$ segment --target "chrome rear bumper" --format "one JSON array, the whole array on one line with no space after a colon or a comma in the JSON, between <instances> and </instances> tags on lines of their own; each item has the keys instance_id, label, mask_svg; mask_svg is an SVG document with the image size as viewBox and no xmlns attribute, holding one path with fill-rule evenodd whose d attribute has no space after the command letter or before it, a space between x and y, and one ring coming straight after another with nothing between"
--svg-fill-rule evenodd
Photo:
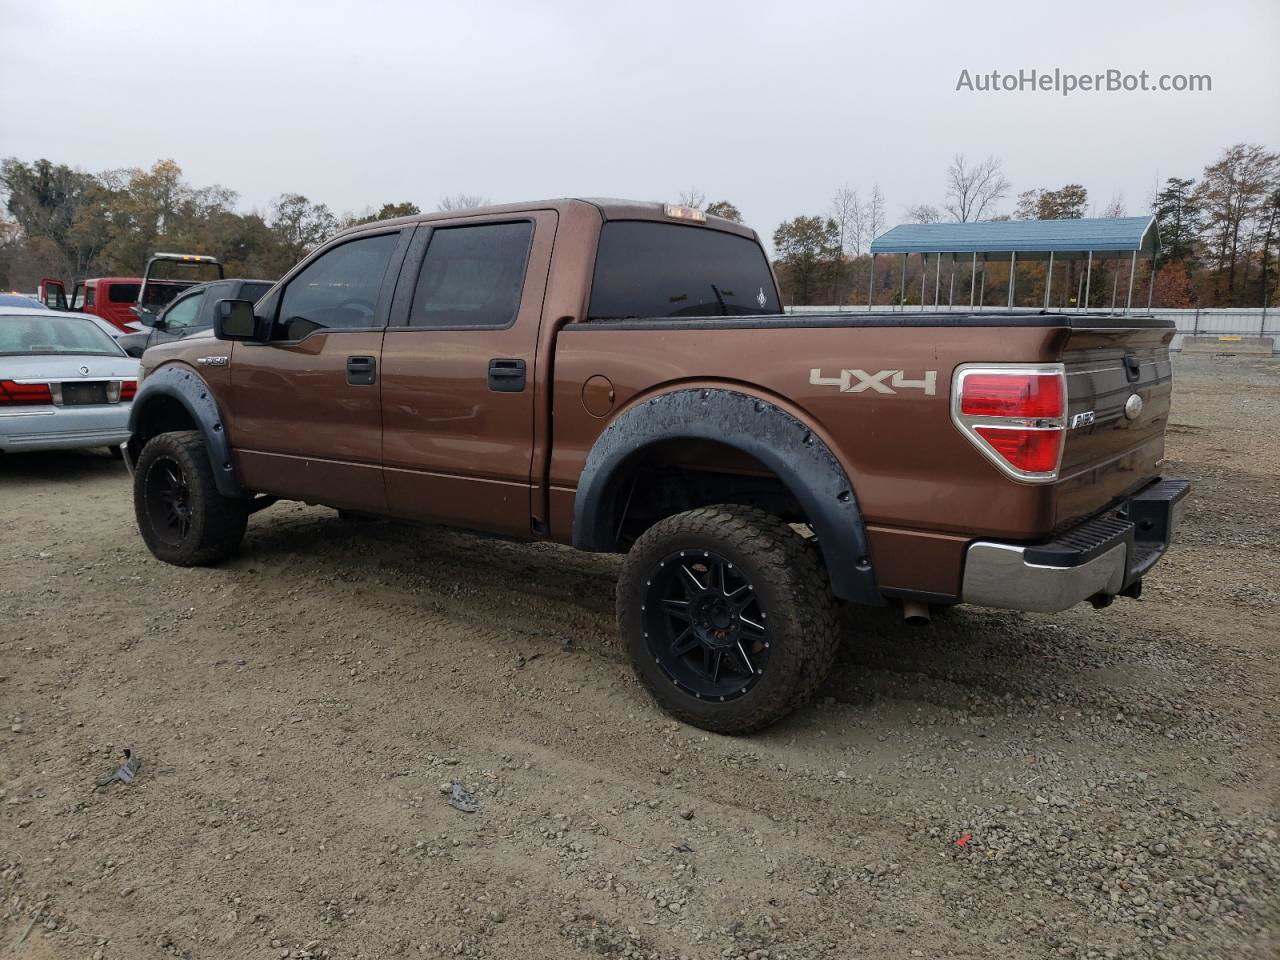
<instances>
[{"instance_id":1,"label":"chrome rear bumper","mask_svg":"<svg viewBox=\"0 0 1280 960\"><path fill-rule=\"evenodd\" d=\"M989 541L975 541L967 549L961 601L992 607L1040 612L1058 612L1086 599L1104 602L1121 594L1137 595L1143 575L1162 557L1183 514L1190 485L1186 480L1158 479L1116 509L1077 526L1047 544L1023 545Z\"/></svg>"}]
</instances>

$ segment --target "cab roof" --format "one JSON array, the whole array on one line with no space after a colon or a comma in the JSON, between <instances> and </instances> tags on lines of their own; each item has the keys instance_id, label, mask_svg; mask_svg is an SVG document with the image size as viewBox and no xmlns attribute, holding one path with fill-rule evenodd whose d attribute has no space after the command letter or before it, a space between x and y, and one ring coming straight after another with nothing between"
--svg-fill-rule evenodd
<instances>
[{"instance_id":1,"label":"cab roof","mask_svg":"<svg viewBox=\"0 0 1280 960\"><path fill-rule=\"evenodd\" d=\"M610 198L560 198L549 200L485 206L461 210L439 211L356 225L340 232L337 236L364 231L376 226L397 225L525 213L541 210L552 210L566 214L571 208L594 207L603 220L644 220L697 226L734 234L758 241L758 236L754 230L734 221L708 214L704 224L667 216L665 203L653 201L638 201Z\"/></svg>"}]
</instances>

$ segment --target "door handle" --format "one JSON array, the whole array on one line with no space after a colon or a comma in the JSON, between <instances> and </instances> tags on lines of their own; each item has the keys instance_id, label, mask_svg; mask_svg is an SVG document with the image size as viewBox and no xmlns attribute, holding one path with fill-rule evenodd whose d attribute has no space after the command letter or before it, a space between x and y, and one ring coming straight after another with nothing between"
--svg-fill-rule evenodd
<instances>
[{"instance_id":1,"label":"door handle","mask_svg":"<svg viewBox=\"0 0 1280 960\"><path fill-rule=\"evenodd\" d=\"M346 367L348 385L371 385L375 383L376 375L376 359L371 356L348 356Z\"/></svg>"},{"instance_id":2,"label":"door handle","mask_svg":"<svg viewBox=\"0 0 1280 960\"><path fill-rule=\"evenodd\" d=\"M526 362L522 359L506 359L498 358L490 360L488 374L488 383L490 390L497 392L520 392L524 390L526 383Z\"/></svg>"}]
</instances>

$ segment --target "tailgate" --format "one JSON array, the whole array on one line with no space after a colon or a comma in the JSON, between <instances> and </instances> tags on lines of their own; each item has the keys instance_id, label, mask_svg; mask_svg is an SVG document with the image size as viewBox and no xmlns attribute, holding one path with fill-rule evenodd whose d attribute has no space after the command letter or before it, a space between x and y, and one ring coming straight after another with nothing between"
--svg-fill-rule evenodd
<instances>
[{"instance_id":1,"label":"tailgate","mask_svg":"<svg viewBox=\"0 0 1280 960\"><path fill-rule=\"evenodd\" d=\"M1169 414L1172 382L1169 346L1175 330L1172 322L1143 318L1106 319L1075 317L1061 357L1067 375L1068 423L1056 500L1056 528L1065 527L1099 511L1158 476L1164 453L1164 436Z\"/></svg>"}]
</instances>

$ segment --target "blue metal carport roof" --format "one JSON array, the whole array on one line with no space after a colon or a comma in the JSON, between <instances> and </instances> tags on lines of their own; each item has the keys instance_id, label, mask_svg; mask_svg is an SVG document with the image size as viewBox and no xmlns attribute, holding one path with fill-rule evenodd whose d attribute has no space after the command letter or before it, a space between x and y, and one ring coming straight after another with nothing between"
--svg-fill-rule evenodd
<instances>
[{"instance_id":1,"label":"blue metal carport roof","mask_svg":"<svg viewBox=\"0 0 1280 960\"><path fill-rule=\"evenodd\" d=\"M1154 216L1141 217L995 221L965 223L903 224L893 228L874 240L871 246L871 254L913 253L918 254L998 254L1019 253L1019 260L1036 258L1023 255L1053 253L1060 258L1075 258L1093 251L1095 258L1126 255L1136 251L1143 257L1159 254L1160 242Z\"/></svg>"}]
</instances>

